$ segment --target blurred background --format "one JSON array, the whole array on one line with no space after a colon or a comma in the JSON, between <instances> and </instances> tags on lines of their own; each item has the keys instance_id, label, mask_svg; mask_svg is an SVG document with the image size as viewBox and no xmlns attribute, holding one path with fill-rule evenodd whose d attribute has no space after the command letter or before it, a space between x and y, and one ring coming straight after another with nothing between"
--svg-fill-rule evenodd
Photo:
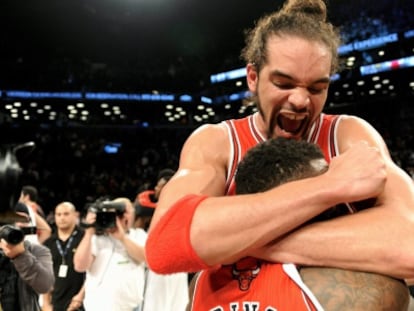
<instances>
[{"instance_id":1,"label":"blurred background","mask_svg":"<svg viewBox=\"0 0 414 311\"><path fill-rule=\"evenodd\" d=\"M259 17L280 7L283 1L211 0L207 1L185 0L47 0L38 1L2 0L0 6L0 141L4 144L34 141L37 147L20 161L24 171L22 183L35 185L39 191L39 202L47 213L60 201L71 201L81 210L86 201L104 195L134 197L139 190L152 186L159 170L166 167L175 169L182 144L191 131L202 124L249 114L256 109L247 99L244 65L238 56L244 44L244 31L252 26ZM340 51L343 69L333 77L325 112L357 114L373 124L384 137L397 164L414 176L413 122L414 118L414 0L329 0L329 19L340 28L344 41Z\"/></svg>"}]
</instances>

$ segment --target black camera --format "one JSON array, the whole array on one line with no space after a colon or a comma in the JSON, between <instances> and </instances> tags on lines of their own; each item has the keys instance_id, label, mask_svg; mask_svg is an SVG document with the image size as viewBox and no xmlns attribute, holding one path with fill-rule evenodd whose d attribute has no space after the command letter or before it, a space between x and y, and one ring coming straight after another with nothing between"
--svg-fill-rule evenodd
<instances>
[{"instance_id":1,"label":"black camera","mask_svg":"<svg viewBox=\"0 0 414 311\"><path fill-rule=\"evenodd\" d=\"M116 217L120 217L124 214L125 210L125 204L121 202L107 201L97 201L89 206L88 209L91 212L96 213L96 220L94 226L98 232L103 231L116 227Z\"/></svg>"},{"instance_id":2,"label":"black camera","mask_svg":"<svg viewBox=\"0 0 414 311\"><path fill-rule=\"evenodd\" d=\"M7 243L14 245L16 245L23 241L24 237L24 234L22 230L12 225L4 225L0 227L0 239L4 239Z\"/></svg>"}]
</instances>

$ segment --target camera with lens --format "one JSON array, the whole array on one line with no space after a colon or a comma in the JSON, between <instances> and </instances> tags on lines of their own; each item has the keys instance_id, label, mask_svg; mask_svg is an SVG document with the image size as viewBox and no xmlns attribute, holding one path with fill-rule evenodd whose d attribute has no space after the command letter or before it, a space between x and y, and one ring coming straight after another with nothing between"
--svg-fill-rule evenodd
<instances>
[{"instance_id":1,"label":"camera with lens","mask_svg":"<svg viewBox=\"0 0 414 311\"><path fill-rule=\"evenodd\" d=\"M0 239L4 239L7 243L14 245L16 245L23 241L24 237L24 234L22 230L12 225L7 224L0 227Z\"/></svg>"},{"instance_id":2,"label":"camera with lens","mask_svg":"<svg viewBox=\"0 0 414 311\"><path fill-rule=\"evenodd\" d=\"M122 217L125 211L125 204L121 202L117 202L105 200L105 201L98 200L90 205L88 208L89 211L96 214L96 220L93 225L98 232L103 232L108 229L116 227L116 217Z\"/></svg>"}]
</instances>

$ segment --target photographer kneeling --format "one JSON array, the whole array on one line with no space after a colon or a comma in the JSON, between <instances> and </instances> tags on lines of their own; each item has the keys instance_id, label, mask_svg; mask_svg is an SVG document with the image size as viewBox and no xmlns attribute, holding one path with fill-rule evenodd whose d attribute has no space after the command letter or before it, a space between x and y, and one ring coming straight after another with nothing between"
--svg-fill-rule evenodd
<instances>
[{"instance_id":1,"label":"photographer kneeling","mask_svg":"<svg viewBox=\"0 0 414 311\"><path fill-rule=\"evenodd\" d=\"M142 304L144 284L144 249L146 234L144 230L132 228L134 217L134 209L130 200L126 198L118 198L112 201L98 201L89 208L85 219L86 227L85 234L74 255L74 266L76 271L86 273L84 306L87 311L95 310L130 311Z\"/></svg>"},{"instance_id":2,"label":"photographer kneeling","mask_svg":"<svg viewBox=\"0 0 414 311\"><path fill-rule=\"evenodd\" d=\"M41 310L39 303L39 294L47 292L52 288L54 281L53 265L50 250L42 245L37 244L33 244L28 241L24 241L24 234L21 229L13 225L6 224L0 227L0 306L3 311L37 311Z\"/></svg>"}]
</instances>

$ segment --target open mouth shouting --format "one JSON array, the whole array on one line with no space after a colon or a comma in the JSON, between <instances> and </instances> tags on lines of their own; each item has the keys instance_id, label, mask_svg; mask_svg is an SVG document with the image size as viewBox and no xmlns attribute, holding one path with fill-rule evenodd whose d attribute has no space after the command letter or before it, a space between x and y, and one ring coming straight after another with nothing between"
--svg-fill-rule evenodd
<instances>
[{"instance_id":1,"label":"open mouth shouting","mask_svg":"<svg viewBox=\"0 0 414 311\"><path fill-rule=\"evenodd\" d=\"M291 111L285 111L281 110L276 119L276 136L282 136L288 138L299 138L305 129L308 122L308 113L295 113Z\"/></svg>"}]
</instances>

